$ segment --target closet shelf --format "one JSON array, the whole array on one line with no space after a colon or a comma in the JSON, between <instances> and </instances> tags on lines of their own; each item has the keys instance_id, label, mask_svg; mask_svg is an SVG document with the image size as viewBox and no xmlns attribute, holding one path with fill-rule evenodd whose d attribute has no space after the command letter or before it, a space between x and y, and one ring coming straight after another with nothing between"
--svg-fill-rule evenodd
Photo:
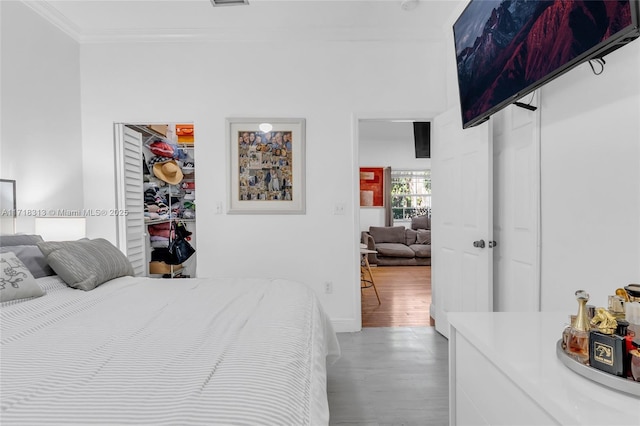
<instances>
[{"instance_id":1,"label":"closet shelf","mask_svg":"<svg viewBox=\"0 0 640 426\"><path fill-rule=\"evenodd\" d=\"M192 219L182 218L173 217L168 219L153 220L145 221L145 225L150 225L166 223L174 221L178 221L190 223L195 223L196 219Z\"/></svg>"}]
</instances>

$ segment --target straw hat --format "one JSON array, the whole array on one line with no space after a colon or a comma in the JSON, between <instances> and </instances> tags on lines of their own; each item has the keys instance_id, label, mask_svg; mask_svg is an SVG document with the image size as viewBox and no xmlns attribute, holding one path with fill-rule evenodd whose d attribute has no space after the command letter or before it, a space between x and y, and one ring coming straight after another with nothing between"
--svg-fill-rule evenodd
<instances>
[{"instance_id":1,"label":"straw hat","mask_svg":"<svg viewBox=\"0 0 640 426\"><path fill-rule=\"evenodd\" d=\"M155 157L149 162L153 167L153 174L159 179L172 185L175 185L182 181L183 177L183 172L175 160L167 157Z\"/></svg>"}]
</instances>

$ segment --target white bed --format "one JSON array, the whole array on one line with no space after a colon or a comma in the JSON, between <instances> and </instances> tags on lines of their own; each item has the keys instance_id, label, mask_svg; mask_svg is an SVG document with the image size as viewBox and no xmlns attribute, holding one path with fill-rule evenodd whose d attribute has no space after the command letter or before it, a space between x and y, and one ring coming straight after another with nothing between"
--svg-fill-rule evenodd
<instances>
[{"instance_id":1,"label":"white bed","mask_svg":"<svg viewBox=\"0 0 640 426\"><path fill-rule=\"evenodd\" d=\"M312 291L304 285L281 280L247 279L242 280L118 278L109 281L90 291L69 288L57 275L36 279L47 294L33 299L5 302L0 305L1 335L0 361L1 425L73 424L198 425L324 425L329 419L326 385L326 365L339 356L338 343L330 322Z\"/></svg>"}]
</instances>

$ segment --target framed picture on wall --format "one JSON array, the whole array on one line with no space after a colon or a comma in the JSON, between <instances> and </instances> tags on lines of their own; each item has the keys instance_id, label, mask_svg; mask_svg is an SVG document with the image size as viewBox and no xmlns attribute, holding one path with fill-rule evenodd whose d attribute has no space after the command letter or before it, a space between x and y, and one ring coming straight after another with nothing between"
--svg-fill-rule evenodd
<instances>
[{"instance_id":1,"label":"framed picture on wall","mask_svg":"<svg viewBox=\"0 0 640 426\"><path fill-rule=\"evenodd\" d=\"M380 167L360 167L360 207L384 207L384 168Z\"/></svg>"},{"instance_id":2,"label":"framed picture on wall","mask_svg":"<svg viewBox=\"0 0 640 426\"><path fill-rule=\"evenodd\" d=\"M229 150L230 194L228 213L233 214L305 214L305 120L300 118L227 118L227 138Z\"/></svg>"}]
</instances>

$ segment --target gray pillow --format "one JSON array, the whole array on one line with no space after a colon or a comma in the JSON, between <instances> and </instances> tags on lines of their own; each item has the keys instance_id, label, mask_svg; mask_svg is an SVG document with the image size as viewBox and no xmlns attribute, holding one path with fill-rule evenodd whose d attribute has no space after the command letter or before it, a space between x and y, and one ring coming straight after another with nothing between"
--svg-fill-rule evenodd
<instances>
[{"instance_id":1,"label":"gray pillow","mask_svg":"<svg viewBox=\"0 0 640 426\"><path fill-rule=\"evenodd\" d=\"M416 243L417 233L417 231L415 230L410 229L406 229L405 234L405 240L406 238L405 244L409 246Z\"/></svg>"},{"instance_id":2,"label":"gray pillow","mask_svg":"<svg viewBox=\"0 0 640 426\"><path fill-rule=\"evenodd\" d=\"M52 268L48 265L44 255L37 245L15 245L17 246L4 247L0 247L0 253L13 252L29 270L34 277L35 278L39 278L47 276L56 275Z\"/></svg>"},{"instance_id":3,"label":"gray pillow","mask_svg":"<svg viewBox=\"0 0 640 426\"><path fill-rule=\"evenodd\" d=\"M39 297L46 293L41 289L33 276L26 267L14 253L10 252L0 253L0 302L3 302L20 299Z\"/></svg>"},{"instance_id":4,"label":"gray pillow","mask_svg":"<svg viewBox=\"0 0 640 426\"><path fill-rule=\"evenodd\" d=\"M71 287L81 289L86 291L91 290L109 280L123 276L134 275L133 267L124 254L107 240L99 238L93 240L83 239L76 241L70 241L54 242L50 241L38 243L38 245L46 257L49 264L58 275Z\"/></svg>"},{"instance_id":5,"label":"gray pillow","mask_svg":"<svg viewBox=\"0 0 640 426\"><path fill-rule=\"evenodd\" d=\"M13 234L11 235L0 235L0 247L12 246L23 245L35 245L39 242L43 242L43 238L39 235L29 234Z\"/></svg>"},{"instance_id":6,"label":"gray pillow","mask_svg":"<svg viewBox=\"0 0 640 426\"><path fill-rule=\"evenodd\" d=\"M425 215L421 216L417 216L412 218L411 221L411 229L417 230L420 229L431 229L431 219L428 215Z\"/></svg>"},{"instance_id":7,"label":"gray pillow","mask_svg":"<svg viewBox=\"0 0 640 426\"><path fill-rule=\"evenodd\" d=\"M369 234L374 238L375 243L396 243L405 244L405 226L391 227L380 227L370 226L369 230Z\"/></svg>"},{"instance_id":8,"label":"gray pillow","mask_svg":"<svg viewBox=\"0 0 640 426\"><path fill-rule=\"evenodd\" d=\"M417 230L417 234L416 243L419 244L431 244L431 230L423 229L419 229Z\"/></svg>"}]
</instances>

